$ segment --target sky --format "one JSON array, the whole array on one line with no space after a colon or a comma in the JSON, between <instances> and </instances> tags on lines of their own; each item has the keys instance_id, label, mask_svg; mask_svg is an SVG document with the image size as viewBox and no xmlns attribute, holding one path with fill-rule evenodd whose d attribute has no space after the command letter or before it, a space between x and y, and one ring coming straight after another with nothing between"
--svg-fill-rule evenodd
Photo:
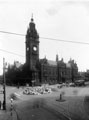
<instances>
[{"instance_id":1,"label":"sky","mask_svg":"<svg viewBox=\"0 0 89 120\"><path fill-rule=\"evenodd\" d=\"M56 60L56 54L60 55L59 56L59 60L64 59L64 62L68 62L70 58L74 59L78 66L79 71L86 71L89 67L89 57L88 53L89 49L89 44L78 44L66 42L58 41L54 41L46 39L41 38L43 37L48 38L52 38L60 40L65 40L78 42L82 42L89 43L89 1L87 0L0 0L0 31L3 31L15 33L22 34L26 35L26 32L30 22L32 14L33 14L34 21L36 25L36 28L38 32L40 37L39 42L40 40L40 58L44 58L46 56L47 59L52 60ZM13 64L14 61L18 61L22 63L23 65L25 62L25 36L18 36L9 34L5 34L0 32L0 75L3 71L3 57L7 63ZM1 51L4 50L18 54L23 56L14 55L6 52Z\"/></svg>"}]
</instances>

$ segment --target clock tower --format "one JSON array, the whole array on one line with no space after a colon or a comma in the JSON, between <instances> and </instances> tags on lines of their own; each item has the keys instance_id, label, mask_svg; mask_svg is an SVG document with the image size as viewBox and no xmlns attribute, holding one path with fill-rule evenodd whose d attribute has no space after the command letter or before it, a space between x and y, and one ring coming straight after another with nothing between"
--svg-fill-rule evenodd
<instances>
[{"instance_id":1,"label":"clock tower","mask_svg":"<svg viewBox=\"0 0 89 120\"><path fill-rule=\"evenodd\" d=\"M39 36L35 27L35 25L33 17L31 19L31 23L30 21L29 26L27 30L26 39L26 64L29 70L32 71L36 70L36 64L39 59Z\"/></svg>"}]
</instances>

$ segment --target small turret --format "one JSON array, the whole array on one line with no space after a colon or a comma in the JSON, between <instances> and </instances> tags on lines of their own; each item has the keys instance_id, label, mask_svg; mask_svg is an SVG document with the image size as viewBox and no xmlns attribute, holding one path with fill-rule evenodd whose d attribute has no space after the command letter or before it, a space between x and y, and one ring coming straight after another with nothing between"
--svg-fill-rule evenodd
<instances>
[{"instance_id":1,"label":"small turret","mask_svg":"<svg viewBox=\"0 0 89 120\"><path fill-rule=\"evenodd\" d=\"M59 60L58 53L56 56L56 62L60 61Z\"/></svg>"}]
</instances>

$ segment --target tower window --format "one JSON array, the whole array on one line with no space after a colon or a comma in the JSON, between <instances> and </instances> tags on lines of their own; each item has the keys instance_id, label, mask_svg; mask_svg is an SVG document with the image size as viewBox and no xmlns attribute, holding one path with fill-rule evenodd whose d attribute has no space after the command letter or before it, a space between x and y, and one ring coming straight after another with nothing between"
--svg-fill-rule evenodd
<instances>
[{"instance_id":1,"label":"tower window","mask_svg":"<svg viewBox=\"0 0 89 120\"><path fill-rule=\"evenodd\" d=\"M29 48L27 48L27 51L29 51Z\"/></svg>"}]
</instances>

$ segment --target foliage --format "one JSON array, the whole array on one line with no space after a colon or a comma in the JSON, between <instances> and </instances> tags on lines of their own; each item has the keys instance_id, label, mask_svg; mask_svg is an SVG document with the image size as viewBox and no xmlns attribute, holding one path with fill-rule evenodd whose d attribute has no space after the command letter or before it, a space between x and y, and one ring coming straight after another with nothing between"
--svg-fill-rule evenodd
<instances>
[{"instance_id":1,"label":"foliage","mask_svg":"<svg viewBox=\"0 0 89 120\"><path fill-rule=\"evenodd\" d=\"M9 65L7 72L5 73L6 77L6 84L11 85L23 85L26 83L24 82L28 82L24 79L26 79L26 73L27 73L25 69L24 70L24 65L18 68L17 69L15 65L14 65L10 67Z\"/></svg>"}]
</instances>

